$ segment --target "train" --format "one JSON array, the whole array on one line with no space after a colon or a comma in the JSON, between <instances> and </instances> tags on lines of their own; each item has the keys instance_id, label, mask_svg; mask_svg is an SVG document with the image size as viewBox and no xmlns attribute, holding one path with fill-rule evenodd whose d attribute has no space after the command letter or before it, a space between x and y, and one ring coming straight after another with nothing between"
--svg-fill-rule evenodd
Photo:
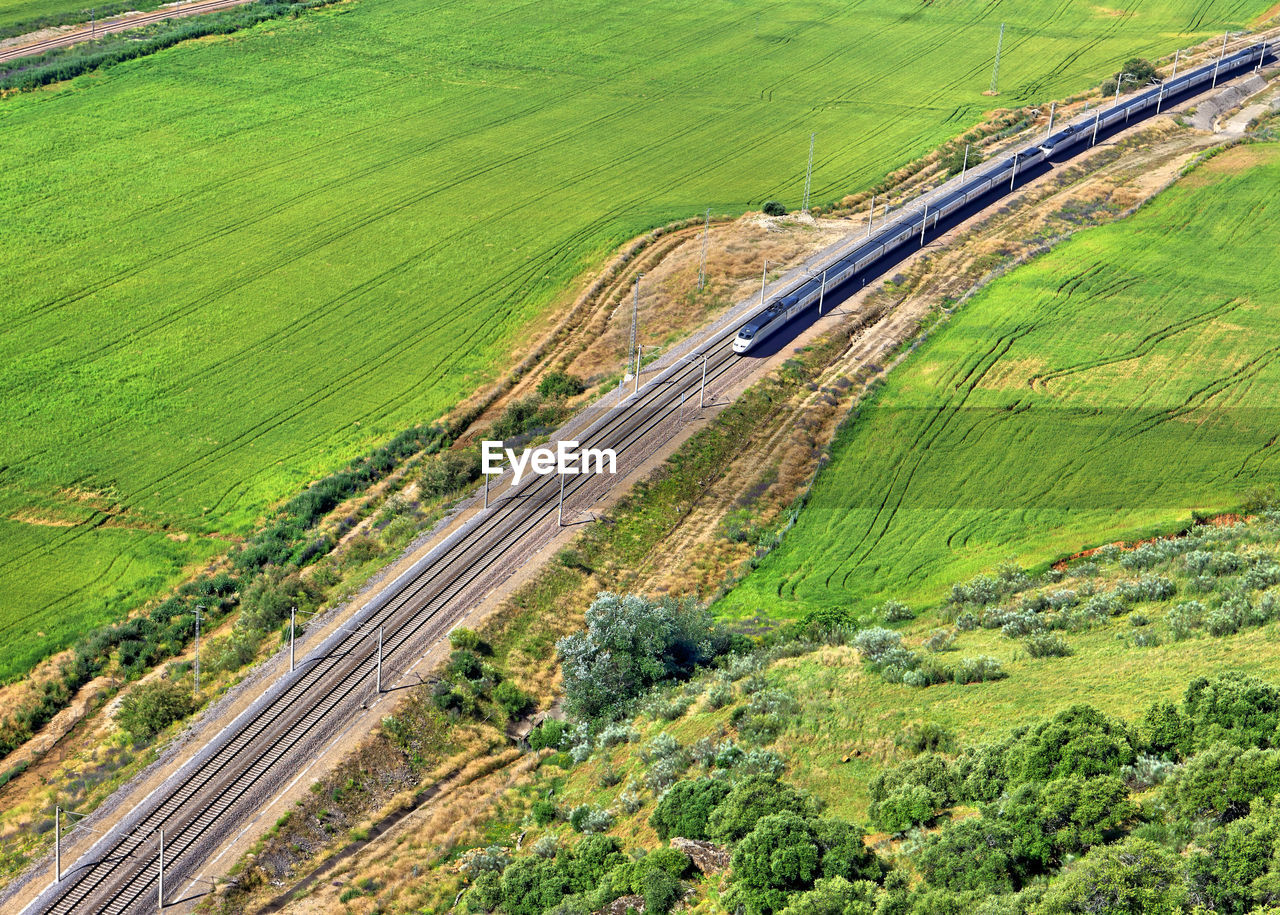
<instances>
[{"instance_id":1,"label":"train","mask_svg":"<svg viewBox=\"0 0 1280 915\"><path fill-rule=\"evenodd\" d=\"M814 275L771 300L739 328L732 345L733 353L746 354L829 293L918 238L922 247L929 228L937 226L954 213L1006 184L1011 192L1020 173L1069 151L1074 155L1082 144L1092 145L1099 133L1158 112L1170 98L1200 91L1243 71L1247 67L1260 68L1267 59L1276 60L1274 44L1268 40L1252 45L1156 85L1053 133L1041 142L1018 151L972 177L960 180L954 189L919 210L903 213L873 234L853 250L827 265L820 275Z\"/></svg>"}]
</instances>

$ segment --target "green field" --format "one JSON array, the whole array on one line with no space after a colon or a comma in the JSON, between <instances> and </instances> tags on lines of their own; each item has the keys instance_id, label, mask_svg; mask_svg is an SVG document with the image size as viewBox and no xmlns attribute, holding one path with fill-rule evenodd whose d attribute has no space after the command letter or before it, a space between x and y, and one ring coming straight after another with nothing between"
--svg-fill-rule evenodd
<instances>
[{"instance_id":1,"label":"green field","mask_svg":"<svg viewBox=\"0 0 1280 915\"><path fill-rule=\"evenodd\" d=\"M981 292L898 369L868 407L843 429L800 521L783 543L724 603L729 612L795 615L820 606L865 607L888 596L925 603L939 599L949 585L1007 558L1030 566L1091 545L1190 520L1193 510L1212 511L1238 506L1252 487L1280 480L1274 445L1280 428L1278 354L1280 270L1268 255L1280 242L1280 208L1273 192L1280 175L1280 145L1241 147L1219 156L1126 221L1087 231Z\"/></svg>"},{"instance_id":2,"label":"green field","mask_svg":"<svg viewBox=\"0 0 1280 915\"><path fill-rule=\"evenodd\" d=\"M732 213L772 197L799 204L809 132L817 132L813 199L824 201L866 185L981 118L998 24L1007 23L999 105L1043 100L1092 86L1130 53L1161 54L1262 12L1265 1L1135 0L1121 13L1088 3L1032 2L975 7L964 0L750 3L415 4L399 0L360 0L311 15L183 46L0 104L0 201L4 205L0 353L0 517L72 522L6 540L0 563L0 616L48 633L51 614L86 625L117 615L100 569L126 561L153 574L208 550L106 534L104 519L123 529L198 536L242 533L275 501L403 427L436 417L507 367L535 320L608 250L651 225L713 208Z\"/></svg>"}]
</instances>

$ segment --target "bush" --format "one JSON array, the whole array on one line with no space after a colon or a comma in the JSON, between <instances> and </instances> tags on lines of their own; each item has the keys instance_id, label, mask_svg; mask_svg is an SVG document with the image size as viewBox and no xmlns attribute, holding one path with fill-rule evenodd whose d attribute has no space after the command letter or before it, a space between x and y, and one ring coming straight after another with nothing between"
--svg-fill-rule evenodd
<instances>
[{"instance_id":1,"label":"bush","mask_svg":"<svg viewBox=\"0 0 1280 915\"><path fill-rule=\"evenodd\" d=\"M559 749L563 741L565 730L565 725L563 721L548 718L537 727L532 730L527 739L531 750L536 751L544 749Z\"/></svg>"},{"instance_id":2,"label":"bush","mask_svg":"<svg viewBox=\"0 0 1280 915\"><path fill-rule=\"evenodd\" d=\"M644 913L655 913L655 915L667 915L682 895L682 888L679 880L664 870L656 868L648 868L644 870L639 889L644 900Z\"/></svg>"},{"instance_id":3,"label":"bush","mask_svg":"<svg viewBox=\"0 0 1280 915\"><path fill-rule=\"evenodd\" d=\"M1017 836L1013 827L981 817L968 819L950 826L929 840L918 855L919 869L931 885L959 892L976 892L984 895L1009 892L1017 888L1028 869L1027 863L1016 856L1014 846Z\"/></svg>"},{"instance_id":4,"label":"bush","mask_svg":"<svg viewBox=\"0 0 1280 915\"><path fill-rule=\"evenodd\" d=\"M564 678L566 711L582 720L618 718L636 697L660 682L687 678L695 670L729 649L731 640L704 609L689 601L679 602L669 599L654 602L635 595L619 596L602 591L586 613L587 630L559 640L557 647Z\"/></svg>"},{"instance_id":5,"label":"bush","mask_svg":"<svg viewBox=\"0 0 1280 915\"><path fill-rule=\"evenodd\" d=\"M865 659L874 664L880 664L892 650L901 647L901 637L897 632L879 627L875 627L859 631L853 640L853 647L859 651Z\"/></svg>"},{"instance_id":6,"label":"bush","mask_svg":"<svg viewBox=\"0 0 1280 915\"><path fill-rule=\"evenodd\" d=\"M786 811L805 816L817 816L818 806L815 800L773 777L764 775L751 775L734 785L724 800L715 807L708 821L707 830L712 839L735 842L748 834L763 817Z\"/></svg>"},{"instance_id":7,"label":"bush","mask_svg":"<svg viewBox=\"0 0 1280 915\"><path fill-rule=\"evenodd\" d=\"M581 379L573 375L558 371L553 371L546 374L540 381L537 388L538 394L545 398L568 398L585 392L585 385Z\"/></svg>"},{"instance_id":8,"label":"bush","mask_svg":"<svg viewBox=\"0 0 1280 915\"><path fill-rule=\"evenodd\" d=\"M921 644L928 652L939 653L955 649L956 636L953 632L943 629L934 629Z\"/></svg>"},{"instance_id":9,"label":"bush","mask_svg":"<svg viewBox=\"0 0 1280 915\"><path fill-rule=\"evenodd\" d=\"M1002 679L1007 676L997 659L987 656L979 656L962 659L952 671L951 676L952 681L958 684L968 684Z\"/></svg>"},{"instance_id":10,"label":"bush","mask_svg":"<svg viewBox=\"0 0 1280 915\"><path fill-rule=\"evenodd\" d=\"M662 796L649 820L659 837L664 840L677 836L690 839L709 839L708 822L714 808L729 795L730 787L723 779L702 778L694 780L678 782Z\"/></svg>"},{"instance_id":11,"label":"bush","mask_svg":"<svg viewBox=\"0 0 1280 915\"><path fill-rule=\"evenodd\" d=\"M1204 747L1216 741L1223 741L1242 747L1269 747L1277 745L1276 727L1280 722L1280 691L1268 683L1250 675L1236 674L1220 674L1211 679L1198 678L1189 685L1184 701L1184 705L1196 746Z\"/></svg>"},{"instance_id":12,"label":"bush","mask_svg":"<svg viewBox=\"0 0 1280 915\"><path fill-rule=\"evenodd\" d=\"M1130 837L1118 845L1095 847L1082 859L1066 869L1061 877L1051 884L1045 896L1042 911L1047 915L1081 915L1103 912L1113 915L1176 915L1185 911L1186 891L1183 883L1181 863L1177 855L1145 839Z\"/></svg>"},{"instance_id":13,"label":"bush","mask_svg":"<svg viewBox=\"0 0 1280 915\"><path fill-rule=\"evenodd\" d=\"M179 684L161 681L137 686L122 699L115 717L117 724L136 740L149 739L171 724L184 718L194 710L195 704L190 692Z\"/></svg>"},{"instance_id":14,"label":"bush","mask_svg":"<svg viewBox=\"0 0 1280 915\"><path fill-rule=\"evenodd\" d=\"M984 161L981 151L971 146L967 148L958 147L944 157L941 161L942 167L946 169L947 178L957 175L964 171L967 163L967 168L972 168Z\"/></svg>"},{"instance_id":15,"label":"bush","mask_svg":"<svg viewBox=\"0 0 1280 915\"><path fill-rule=\"evenodd\" d=\"M534 706L533 698L508 682L504 681L498 684L492 691L493 698L510 719L518 719Z\"/></svg>"},{"instance_id":16,"label":"bush","mask_svg":"<svg viewBox=\"0 0 1280 915\"><path fill-rule=\"evenodd\" d=\"M765 215L775 217L786 215L788 209L781 202L774 200L769 200L763 204L762 211Z\"/></svg>"},{"instance_id":17,"label":"bush","mask_svg":"<svg viewBox=\"0 0 1280 915\"><path fill-rule=\"evenodd\" d=\"M571 812L568 819L570 824L575 831L586 833L598 833L606 831L612 825L613 815L607 810L584 804L574 808Z\"/></svg>"},{"instance_id":18,"label":"bush","mask_svg":"<svg viewBox=\"0 0 1280 915\"><path fill-rule=\"evenodd\" d=\"M876 614L885 622L900 622L914 619L916 614L905 604L895 600L889 600L875 610Z\"/></svg>"},{"instance_id":19,"label":"bush","mask_svg":"<svg viewBox=\"0 0 1280 915\"><path fill-rule=\"evenodd\" d=\"M1057 658L1070 656L1072 652L1067 642L1060 635L1045 633L1031 635L1023 641L1023 645L1033 658Z\"/></svg>"},{"instance_id":20,"label":"bush","mask_svg":"<svg viewBox=\"0 0 1280 915\"><path fill-rule=\"evenodd\" d=\"M543 800L535 801L532 807L531 812L535 822L539 826L546 826L554 822L557 817L557 808L554 802L545 799Z\"/></svg>"},{"instance_id":21,"label":"bush","mask_svg":"<svg viewBox=\"0 0 1280 915\"><path fill-rule=\"evenodd\" d=\"M919 755L926 752L939 753L955 752L956 744L955 734L949 729L932 721L910 725L895 737L895 745L914 755Z\"/></svg>"}]
</instances>

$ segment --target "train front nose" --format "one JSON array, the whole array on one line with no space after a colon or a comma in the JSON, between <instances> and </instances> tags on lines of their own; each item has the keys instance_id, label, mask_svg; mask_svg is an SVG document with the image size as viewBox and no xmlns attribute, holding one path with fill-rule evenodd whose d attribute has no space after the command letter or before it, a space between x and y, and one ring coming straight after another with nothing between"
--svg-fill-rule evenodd
<instances>
[{"instance_id":1,"label":"train front nose","mask_svg":"<svg viewBox=\"0 0 1280 915\"><path fill-rule=\"evenodd\" d=\"M736 337L732 345L732 351L738 354L745 352L750 342L744 340L740 337Z\"/></svg>"}]
</instances>

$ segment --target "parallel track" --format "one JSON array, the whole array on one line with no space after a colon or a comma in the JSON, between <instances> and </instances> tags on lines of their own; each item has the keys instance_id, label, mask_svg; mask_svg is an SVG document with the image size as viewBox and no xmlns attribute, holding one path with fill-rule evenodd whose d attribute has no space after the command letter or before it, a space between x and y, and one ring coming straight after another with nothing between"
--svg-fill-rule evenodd
<instances>
[{"instance_id":1,"label":"parallel track","mask_svg":"<svg viewBox=\"0 0 1280 915\"><path fill-rule=\"evenodd\" d=\"M556 477L533 477L503 494L487 511L472 518L373 599L350 622L353 629L336 632L301 660L297 670L283 677L94 845L57 885L50 887L26 910L57 913L88 912L114 913L155 911L158 867L157 831L164 828L166 897L170 901L219 843L223 843L294 774L301 771L325 741L352 721L371 692L376 648L372 634L383 627L384 681L393 683L396 669L405 670L456 623L461 610L452 605L470 589L483 588L495 560L554 531L560 482ZM729 347L741 321L716 331L696 352L662 371L623 405L612 409L574 437L586 446L615 449L624 463L628 455L642 454L647 439L681 410L687 397L698 395L705 353L708 387L731 371L737 360ZM902 250L849 277L844 288L856 288L911 252ZM565 503L581 492L585 496L602 484L598 477L574 476L565 483ZM892 234L909 224L921 225L922 216L904 213L880 231ZM1014 181L981 204L984 209L1012 191ZM773 298L791 295L810 279L805 276Z\"/></svg>"}]
</instances>

